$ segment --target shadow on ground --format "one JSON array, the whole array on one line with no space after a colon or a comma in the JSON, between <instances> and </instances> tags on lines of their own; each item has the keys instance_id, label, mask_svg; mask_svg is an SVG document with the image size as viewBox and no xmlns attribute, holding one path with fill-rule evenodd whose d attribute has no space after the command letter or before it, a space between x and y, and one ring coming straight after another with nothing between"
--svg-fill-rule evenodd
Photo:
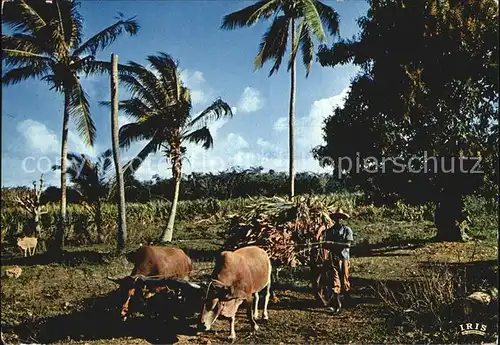
<instances>
[{"instance_id":1,"label":"shadow on ground","mask_svg":"<svg viewBox=\"0 0 500 345\"><path fill-rule=\"evenodd\" d=\"M433 240L429 238L430 239L411 239L409 240L397 239L370 244L359 244L352 247L350 251L353 257L362 257L385 256L392 256L391 252L403 249L408 250L412 250L423 247L427 244L433 242ZM401 256L402 254L398 252L397 256Z\"/></svg>"},{"instance_id":2,"label":"shadow on ground","mask_svg":"<svg viewBox=\"0 0 500 345\"><path fill-rule=\"evenodd\" d=\"M57 255L47 252L25 257L18 257L11 255L5 255L2 252L2 265L17 265L21 266L44 265L56 263L72 266L80 265L84 263L89 264L101 264L105 263L110 254L108 253L89 250L84 250L80 251L63 251L61 254Z\"/></svg>"},{"instance_id":3,"label":"shadow on ground","mask_svg":"<svg viewBox=\"0 0 500 345\"><path fill-rule=\"evenodd\" d=\"M51 343L72 340L82 341L91 340L101 340L126 337L141 338L151 343L159 344L171 344L177 341L177 335L192 335L196 333L195 324L197 319L188 319L189 322L174 320L165 321L166 317L132 317L125 322L121 321L118 307L120 303L118 292L116 292L83 301L80 310L71 313L24 323L12 328L3 326L4 333L14 332L20 340L35 340L39 343Z\"/></svg>"},{"instance_id":4,"label":"shadow on ground","mask_svg":"<svg viewBox=\"0 0 500 345\"><path fill-rule=\"evenodd\" d=\"M81 264L103 264L109 259L117 256L116 252L108 251L85 250L69 251L64 251L58 255L48 252L41 253L26 257L20 257L11 250L2 250L2 265L17 265L21 266L42 265L57 263L73 266ZM385 256L391 256L390 252L402 249L415 249L423 246L432 241L431 239L420 240L416 239L414 240L394 240L381 242L373 244L358 244L351 249L351 255L358 257ZM214 260L220 251L220 249L202 249L190 248L185 242L171 244L183 249L192 260L204 262ZM124 255L127 256L130 252Z\"/></svg>"}]
</instances>

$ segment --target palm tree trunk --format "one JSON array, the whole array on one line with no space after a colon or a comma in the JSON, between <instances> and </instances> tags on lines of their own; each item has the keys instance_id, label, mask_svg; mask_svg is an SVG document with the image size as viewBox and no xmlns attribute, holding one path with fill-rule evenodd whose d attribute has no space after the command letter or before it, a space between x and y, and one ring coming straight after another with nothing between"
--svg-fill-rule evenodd
<instances>
[{"instance_id":1,"label":"palm tree trunk","mask_svg":"<svg viewBox=\"0 0 500 345\"><path fill-rule=\"evenodd\" d=\"M55 245L53 249L55 252L59 252L63 249L64 243L64 237L66 222L66 214L67 202L66 198L67 194L66 187L67 183L66 176L67 163L68 143L69 122L70 112L70 96L69 91L64 91L64 104L63 125L62 132L61 155L61 181L60 179L61 187L60 214L58 229L55 239Z\"/></svg>"},{"instance_id":2,"label":"palm tree trunk","mask_svg":"<svg viewBox=\"0 0 500 345\"><path fill-rule=\"evenodd\" d=\"M104 239L104 235L102 231L102 207L101 200L98 196L96 203L96 210L95 214L96 220L95 218L97 232L100 243L103 243L105 238Z\"/></svg>"},{"instance_id":3,"label":"palm tree trunk","mask_svg":"<svg viewBox=\"0 0 500 345\"><path fill-rule=\"evenodd\" d=\"M112 54L111 60L112 64L111 87L111 100L112 104L111 115L112 143L113 156L115 165L118 195L118 222L117 245L118 251L123 251L127 240L126 219L126 209L124 184L122 166L121 168L119 153L118 122L118 57L116 54Z\"/></svg>"},{"instance_id":4,"label":"palm tree trunk","mask_svg":"<svg viewBox=\"0 0 500 345\"><path fill-rule=\"evenodd\" d=\"M179 157L174 159L172 170L173 175L175 183L171 210L169 216L166 229L163 232L159 241L163 243L167 242L171 242L173 235L173 231L175 220L179 195L180 191L181 173L181 158Z\"/></svg>"},{"instance_id":5,"label":"palm tree trunk","mask_svg":"<svg viewBox=\"0 0 500 345\"><path fill-rule=\"evenodd\" d=\"M289 176L290 182L289 197L290 199L293 198L295 190L294 189L295 176L294 161L294 128L295 106L296 80L296 61L294 56L291 67L291 84L290 95L289 118ZM295 21L292 17L291 26L291 37L292 45L295 40Z\"/></svg>"}]
</instances>

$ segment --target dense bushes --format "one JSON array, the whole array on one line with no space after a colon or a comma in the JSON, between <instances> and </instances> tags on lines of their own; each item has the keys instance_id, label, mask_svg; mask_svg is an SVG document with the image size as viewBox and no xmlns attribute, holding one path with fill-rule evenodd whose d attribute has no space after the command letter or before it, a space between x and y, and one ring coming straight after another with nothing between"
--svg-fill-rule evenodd
<instances>
[{"instance_id":1,"label":"dense bushes","mask_svg":"<svg viewBox=\"0 0 500 345\"><path fill-rule=\"evenodd\" d=\"M166 224L171 204L167 201L153 201L146 203L127 203L127 222L129 233L129 240L132 244L148 241L158 236L160 228ZM98 243L99 236L91 213L84 204L70 204L67 213L68 226L65 235L65 243L70 244L89 244ZM178 209L178 219L182 221L208 218L214 215L221 215L235 211L248 203L249 199L234 199L230 201L221 201L214 199L201 199L192 201L180 202ZM31 222L28 214L15 207L3 207L1 213L2 238L11 241L17 236L32 235L33 231L30 227ZM115 204L105 203L102 207L102 217L103 221L101 237L105 243L114 243L116 231L117 208ZM47 213L41 216L42 241L50 240L56 229L59 215L59 205L52 203L46 206Z\"/></svg>"},{"instance_id":2,"label":"dense bushes","mask_svg":"<svg viewBox=\"0 0 500 345\"><path fill-rule=\"evenodd\" d=\"M382 221L390 219L400 221L432 221L435 206L431 204L412 206L399 201L394 206L375 206L371 204L365 205L362 193L335 193L323 197L349 211L355 219L366 221ZM66 244L92 244L102 242L109 244L115 242L117 211L116 206L110 203L104 203L102 211L103 223L101 237L97 232L91 212L82 204L70 204L68 208L68 220L69 224L65 236ZM165 226L170 208L170 202L166 200L153 200L146 203L127 203L127 221L130 243L139 243L157 238L162 227ZM240 212L247 206L253 203L252 198L238 198L223 200L210 198L179 202L178 210L179 227L186 222L192 223L203 220L221 221L228 215ZM488 202L484 199L476 197L467 197L465 203L470 221L470 233L476 237L483 238L496 236L496 231L498 223L497 205ZM5 203L1 211L2 238L12 242L16 236L33 234L29 217L22 209ZM47 213L41 216L42 242L51 239L56 228L59 211L59 204L51 203L46 206Z\"/></svg>"}]
</instances>

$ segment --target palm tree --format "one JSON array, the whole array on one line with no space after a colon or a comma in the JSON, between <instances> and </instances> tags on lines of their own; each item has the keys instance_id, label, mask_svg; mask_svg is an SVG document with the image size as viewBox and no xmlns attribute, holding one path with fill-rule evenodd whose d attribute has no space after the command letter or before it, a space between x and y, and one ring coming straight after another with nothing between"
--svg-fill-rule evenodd
<instances>
[{"instance_id":1,"label":"palm tree","mask_svg":"<svg viewBox=\"0 0 500 345\"><path fill-rule=\"evenodd\" d=\"M73 153L68 153L67 158L69 162L67 169L73 187L85 201L89 207L89 211L95 222L98 233L102 241L102 201L109 198L110 190L110 172L112 165L112 150L109 149L99 155L95 163L87 156L83 154ZM51 168L54 170L60 170L61 166L55 165Z\"/></svg>"},{"instance_id":2,"label":"palm tree","mask_svg":"<svg viewBox=\"0 0 500 345\"><path fill-rule=\"evenodd\" d=\"M60 222L55 249L62 250L66 215L66 174L68 146L68 133L70 117L76 123L78 135L90 146L94 145L96 129L90 113L88 100L79 80L78 76L109 72L109 63L94 60L96 53L106 48L125 32L133 35L137 33L139 27L134 18L120 19L112 25L99 32L83 43L83 20L78 10L79 2L70 0L52 0L51 4L43 0L22 0L5 4L2 20L14 33L10 35L2 35L2 54L4 63L9 69L2 77L3 85L15 84L27 79L39 79L50 84L50 88L64 95L64 105L61 150L61 189Z\"/></svg>"},{"instance_id":3,"label":"palm tree","mask_svg":"<svg viewBox=\"0 0 500 345\"><path fill-rule=\"evenodd\" d=\"M339 17L335 10L318 0L262 0L239 11L227 15L223 18L222 29L231 30L240 27L248 27L253 25L258 21L274 17L271 25L262 38L258 54L254 61L255 69L261 68L267 60L274 61L274 65L270 71L269 76L278 71L287 48L289 31L291 35L290 39L292 46L287 70L291 72L291 81L289 111L289 197L294 197L294 127L296 80L296 57L297 51L300 46L307 77L310 71L313 59L314 48L313 37L322 43L326 39L323 27L325 25L331 35L338 35Z\"/></svg>"},{"instance_id":4,"label":"palm tree","mask_svg":"<svg viewBox=\"0 0 500 345\"><path fill-rule=\"evenodd\" d=\"M216 99L213 103L195 117L191 117L192 108L190 90L183 85L177 64L170 55L163 53L146 57L151 66L149 68L131 61L127 65L121 66L120 79L128 88L131 93L131 98L120 102L119 108L136 121L125 125L120 128L120 147L127 149L134 141L147 140L148 142L138 155L125 166L125 173L134 172L146 158L150 154L162 150L167 160L172 166L172 176L174 180L174 189L172 205L167 225L160 238L160 242L170 242L172 238L180 187L182 168L182 160L186 153L186 143L200 144L205 150L213 147L213 139L208 127L208 123L226 116L232 117L232 112L230 106L220 99ZM109 104L108 101L101 104Z\"/></svg>"}]
</instances>

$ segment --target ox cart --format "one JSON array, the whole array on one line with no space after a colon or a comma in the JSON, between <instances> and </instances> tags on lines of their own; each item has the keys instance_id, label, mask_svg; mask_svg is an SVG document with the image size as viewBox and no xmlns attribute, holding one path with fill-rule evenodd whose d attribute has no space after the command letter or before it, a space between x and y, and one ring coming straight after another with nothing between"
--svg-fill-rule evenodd
<instances>
[{"instance_id":1,"label":"ox cart","mask_svg":"<svg viewBox=\"0 0 500 345\"><path fill-rule=\"evenodd\" d=\"M334 291L334 280L335 274L338 274L338 268L336 263L339 262L338 258L334 257L330 250L326 248L322 245L326 242L321 240L321 245L317 246L313 247L310 251L310 256L309 263L311 274L311 284L316 300L324 306L329 306L332 302L335 296Z\"/></svg>"},{"instance_id":2,"label":"ox cart","mask_svg":"<svg viewBox=\"0 0 500 345\"><path fill-rule=\"evenodd\" d=\"M246 206L247 210L239 214L229 216L230 222L226 234L225 249L232 250L250 245L260 246L266 250L271 258L277 271L275 276L275 280L281 267L294 267L298 265L305 265L311 268L311 281L314 295L321 304L327 307L335 296L333 288L335 274L338 270L336 257L332 257L329 249L324 247L324 244L337 244L326 240L326 230L332 226L333 222L329 215L338 207L338 200L311 196L296 198L291 201L278 197L257 199L251 204Z\"/></svg>"}]
</instances>

